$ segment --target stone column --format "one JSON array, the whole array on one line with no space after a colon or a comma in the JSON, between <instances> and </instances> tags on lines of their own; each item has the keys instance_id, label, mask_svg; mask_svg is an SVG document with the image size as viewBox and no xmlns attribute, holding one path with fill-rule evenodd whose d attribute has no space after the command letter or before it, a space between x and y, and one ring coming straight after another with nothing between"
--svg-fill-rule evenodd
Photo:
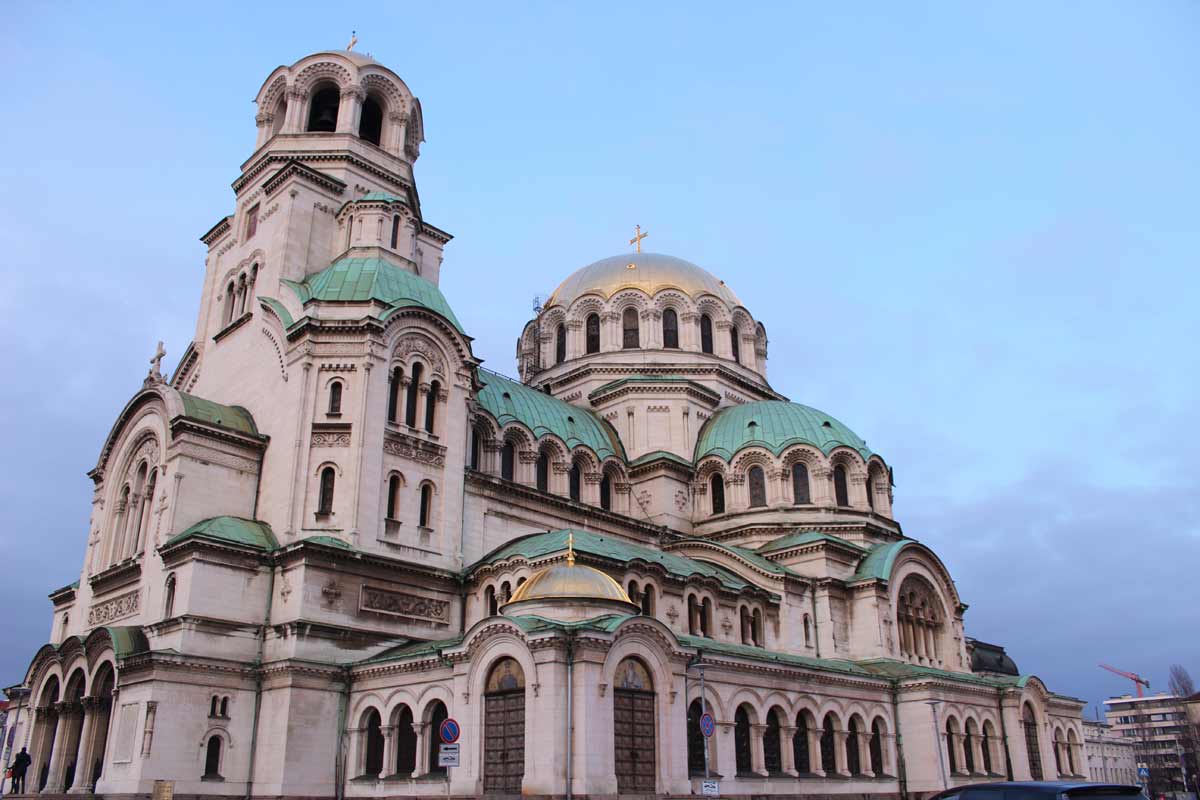
<instances>
[{"instance_id":1,"label":"stone column","mask_svg":"<svg viewBox=\"0 0 1200 800\"><path fill-rule=\"evenodd\" d=\"M411 777L415 779L427 773L429 763L428 744L429 722L412 722L412 728L416 738L416 749L415 768Z\"/></svg>"},{"instance_id":2,"label":"stone column","mask_svg":"<svg viewBox=\"0 0 1200 800\"><path fill-rule=\"evenodd\" d=\"M577 319L571 319L566 322L567 336L567 340L566 355L568 359L575 359L585 354L586 346L586 335L584 329L584 321Z\"/></svg>"},{"instance_id":3,"label":"stone column","mask_svg":"<svg viewBox=\"0 0 1200 800\"><path fill-rule=\"evenodd\" d=\"M794 726L781 726L780 730L781 744L781 767L783 772L788 775L795 777L799 774L796 768L793 740L798 728Z\"/></svg>"},{"instance_id":4,"label":"stone column","mask_svg":"<svg viewBox=\"0 0 1200 800\"><path fill-rule=\"evenodd\" d=\"M983 749L981 736L969 736L969 744L972 750L973 761L975 768L973 774L983 775L987 773L984 767Z\"/></svg>"},{"instance_id":5,"label":"stone column","mask_svg":"<svg viewBox=\"0 0 1200 800\"><path fill-rule=\"evenodd\" d=\"M750 732L751 768L754 773L765 777L767 773L765 766L764 736L766 728L765 724L752 724Z\"/></svg>"},{"instance_id":6,"label":"stone column","mask_svg":"<svg viewBox=\"0 0 1200 800\"><path fill-rule=\"evenodd\" d=\"M951 746L955 747L956 773L965 775L969 773L967 769L963 734L956 732L949 737L952 741Z\"/></svg>"},{"instance_id":7,"label":"stone column","mask_svg":"<svg viewBox=\"0 0 1200 800\"><path fill-rule=\"evenodd\" d=\"M714 746L710 748L710 770L721 773L728 779L732 779L736 774L736 752L734 730L734 722L717 722L717 734L709 740ZM716 757L715 764L711 760L715 752ZM713 713L714 709L709 705L709 712Z\"/></svg>"},{"instance_id":8,"label":"stone column","mask_svg":"<svg viewBox=\"0 0 1200 800\"><path fill-rule=\"evenodd\" d=\"M336 133L357 133L361 114L362 103L365 95L360 87L346 87L341 89Z\"/></svg>"},{"instance_id":9,"label":"stone column","mask_svg":"<svg viewBox=\"0 0 1200 800\"><path fill-rule=\"evenodd\" d=\"M301 90L293 87L287 90L287 100L284 125L282 131L284 133L301 133L306 126L306 122L303 118L306 108L306 94Z\"/></svg>"},{"instance_id":10,"label":"stone column","mask_svg":"<svg viewBox=\"0 0 1200 800\"><path fill-rule=\"evenodd\" d=\"M79 739L75 754L75 760L76 766L71 784L63 786L68 793L88 793L92 791L90 784L92 753L92 740L94 736L98 706L94 698L86 697L81 700L82 724L80 728Z\"/></svg>"},{"instance_id":11,"label":"stone column","mask_svg":"<svg viewBox=\"0 0 1200 800\"><path fill-rule=\"evenodd\" d=\"M45 792L57 794L63 791L64 772L69 758L75 755L75 751L67 742L68 732L77 712L74 708L75 704L68 701L56 703L57 717L54 738L54 747L51 754L50 767Z\"/></svg>"},{"instance_id":12,"label":"stone column","mask_svg":"<svg viewBox=\"0 0 1200 800\"><path fill-rule=\"evenodd\" d=\"M860 731L856 737L859 757L860 772L867 777L875 777L875 773L872 767L870 752L870 740L872 735L869 731L863 732Z\"/></svg>"},{"instance_id":13,"label":"stone column","mask_svg":"<svg viewBox=\"0 0 1200 800\"><path fill-rule=\"evenodd\" d=\"M733 359L731 340L732 323L728 321L714 321L714 354L723 359L729 360Z\"/></svg>"},{"instance_id":14,"label":"stone column","mask_svg":"<svg viewBox=\"0 0 1200 800\"><path fill-rule=\"evenodd\" d=\"M818 727L807 729L808 745L810 768L813 774L821 777L825 777L826 773L823 767L823 761L821 753L821 729Z\"/></svg>"},{"instance_id":15,"label":"stone column","mask_svg":"<svg viewBox=\"0 0 1200 800\"><path fill-rule=\"evenodd\" d=\"M847 749L848 732L837 729L834 733L834 749L836 772L843 776L849 776Z\"/></svg>"},{"instance_id":16,"label":"stone column","mask_svg":"<svg viewBox=\"0 0 1200 800\"><path fill-rule=\"evenodd\" d=\"M397 747L397 738L396 734L397 726L393 725L381 725L381 732L384 737L383 762L380 774L382 778L393 775L396 771L397 757L396 749Z\"/></svg>"}]
</instances>

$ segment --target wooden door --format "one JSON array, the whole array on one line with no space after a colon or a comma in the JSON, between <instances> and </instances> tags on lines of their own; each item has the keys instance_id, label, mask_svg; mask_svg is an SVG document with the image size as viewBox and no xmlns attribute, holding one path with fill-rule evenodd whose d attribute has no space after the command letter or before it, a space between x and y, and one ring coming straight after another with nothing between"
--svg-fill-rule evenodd
<instances>
[{"instance_id":1,"label":"wooden door","mask_svg":"<svg viewBox=\"0 0 1200 800\"><path fill-rule=\"evenodd\" d=\"M614 691L614 740L615 764L618 794L654 794L656 786L655 697L653 692L618 689Z\"/></svg>"},{"instance_id":2,"label":"wooden door","mask_svg":"<svg viewBox=\"0 0 1200 800\"><path fill-rule=\"evenodd\" d=\"M485 707L483 791L490 795L520 795L524 773L525 751L525 692L520 690L488 694L484 697Z\"/></svg>"}]
</instances>

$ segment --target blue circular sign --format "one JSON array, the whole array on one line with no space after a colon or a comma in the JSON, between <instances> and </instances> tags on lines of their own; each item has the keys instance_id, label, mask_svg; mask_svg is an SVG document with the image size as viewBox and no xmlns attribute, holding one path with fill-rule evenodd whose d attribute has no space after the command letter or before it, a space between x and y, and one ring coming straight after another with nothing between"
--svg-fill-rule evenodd
<instances>
[{"instance_id":1,"label":"blue circular sign","mask_svg":"<svg viewBox=\"0 0 1200 800\"><path fill-rule=\"evenodd\" d=\"M702 734L706 737L711 737L715 731L715 721L711 714L706 713L701 716L699 723Z\"/></svg>"},{"instance_id":2,"label":"blue circular sign","mask_svg":"<svg viewBox=\"0 0 1200 800\"><path fill-rule=\"evenodd\" d=\"M448 744L452 744L458 741L461 731L459 724L454 718L448 718L441 723L439 730L439 735L443 743Z\"/></svg>"}]
</instances>

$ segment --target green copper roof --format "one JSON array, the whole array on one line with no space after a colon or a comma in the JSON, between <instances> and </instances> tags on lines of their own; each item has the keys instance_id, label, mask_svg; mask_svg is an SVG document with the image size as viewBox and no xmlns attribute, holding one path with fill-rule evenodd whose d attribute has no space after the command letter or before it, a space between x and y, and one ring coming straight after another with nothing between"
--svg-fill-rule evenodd
<instances>
[{"instance_id":1,"label":"green copper roof","mask_svg":"<svg viewBox=\"0 0 1200 800\"><path fill-rule=\"evenodd\" d=\"M515 421L525 424L537 438L549 433L558 436L571 448L581 444L588 446L601 460L614 455L624 460L624 450L614 431L588 410L577 407L495 373L480 370L479 379L483 386L478 396L479 404L502 425Z\"/></svg>"},{"instance_id":2,"label":"green copper roof","mask_svg":"<svg viewBox=\"0 0 1200 800\"><path fill-rule=\"evenodd\" d=\"M342 540L335 537L324 535L315 535L300 540L297 544L303 542L321 545L351 551L356 550L351 545Z\"/></svg>"},{"instance_id":3,"label":"green copper roof","mask_svg":"<svg viewBox=\"0 0 1200 800\"><path fill-rule=\"evenodd\" d=\"M902 539L894 542L877 545L869 551L867 557L860 562L855 574L850 580L854 581L875 579L886 580L890 577L896 558L903 548L917 544L916 540Z\"/></svg>"},{"instance_id":4,"label":"green copper roof","mask_svg":"<svg viewBox=\"0 0 1200 800\"><path fill-rule=\"evenodd\" d=\"M744 547L726 544L709 539L701 538L681 539L676 546L686 546L690 544L701 544L707 547L714 547L728 551L736 557L754 565L762 570L773 574L797 576L798 574L786 566L772 561L756 551Z\"/></svg>"},{"instance_id":5,"label":"green copper roof","mask_svg":"<svg viewBox=\"0 0 1200 800\"><path fill-rule=\"evenodd\" d=\"M660 565L670 574L682 578L697 576L714 578L727 588L738 592L749 585L730 571L715 565L651 548L646 546L587 531L564 530L528 535L511 541L490 553L474 565L468 572L483 564L489 564L518 556L531 560L566 550L568 532L574 534L573 547L578 552L623 563L639 560Z\"/></svg>"},{"instance_id":6,"label":"green copper roof","mask_svg":"<svg viewBox=\"0 0 1200 800\"><path fill-rule=\"evenodd\" d=\"M140 627L134 626L109 626L104 628L109 634L113 647L115 657L119 660L137 653L150 651L148 641Z\"/></svg>"},{"instance_id":7,"label":"green copper roof","mask_svg":"<svg viewBox=\"0 0 1200 800\"><path fill-rule=\"evenodd\" d=\"M357 200L361 202L406 202L403 198L386 192L378 191L372 191Z\"/></svg>"},{"instance_id":8,"label":"green copper roof","mask_svg":"<svg viewBox=\"0 0 1200 800\"><path fill-rule=\"evenodd\" d=\"M758 647L717 641L709 638L686 635L676 635L677 640L684 646L701 650L707 653L716 653L806 668L866 676L870 674L856 663L850 661L809 657L769 650Z\"/></svg>"},{"instance_id":9,"label":"green copper roof","mask_svg":"<svg viewBox=\"0 0 1200 800\"><path fill-rule=\"evenodd\" d=\"M777 455L793 444L802 443L815 446L827 455L836 447L846 445L859 452L865 460L872 454L864 441L840 422L821 411L803 405L783 401L767 400L731 406L718 411L701 430L695 452L695 462L714 454L730 461L740 449L754 445L764 447Z\"/></svg>"},{"instance_id":10,"label":"green copper roof","mask_svg":"<svg viewBox=\"0 0 1200 800\"><path fill-rule=\"evenodd\" d=\"M244 546L266 551L274 550L279 545L270 528L266 523L229 516L219 516L204 520L192 526L168 540L165 546L170 546L194 538Z\"/></svg>"},{"instance_id":11,"label":"green copper roof","mask_svg":"<svg viewBox=\"0 0 1200 800\"><path fill-rule=\"evenodd\" d=\"M186 393L180 392L184 407L184 417L231 429L252 436L259 436L254 419L248 410L240 406L227 406Z\"/></svg>"},{"instance_id":12,"label":"green copper roof","mask_svg":"<svg viewBox=\"0 0 1200 800\"><path fill-rule=\"evenodd\" d=\"M677 463L691 470L692 463L681 457L668 451L658 450L644 454L628 464L632 468L660 460L665 460Z\"/></svg>"},{"instance_id":13,"label":"green copper roof","mask_svg":"<svg viewBox=\"0 0 1200 800\"><path fill-rule=\"evenodd\" d=\"M285 281L296 293L303 304L313 300L325 302L364 302L377 301L392 307L380 317L385 319L399 308L418 306L439 314L452 324L461 333L463 329L438 287L432 283L381 258L341 258L322 271L309 276L302 282Z\"/></svg>"},{"instance_id":14,"label":"green copper roof","mask_svg":"<svg viewBox=\"0 0 1200 800\"><path fill-rule=\"evenodd\" d=\"M547 630L591 630L603 632L611 632L633 615L611 614L574 622L566 622L533 615L512 616L507 618L514 622L527 632L532 633Z\"/></svg>"},{"instance_id":15,"label":"green copper roof","mask_svg":"<svg viewBox=\"0 0 1200 800\"><path fill-rule=\"evenodd\" d=\"M274 298L263 296L258 296L260 303L273 311L280 319L285 329L290 328L294 321L290 313L280 301Z\"/></svg>"},{"instance_id":16,"label":"green copper roof","mask_svg":"<svg viewBox=\"0 0 1200 800\"><path fill-rule=\"evenodd\" d=\"M455 637L441 640L424 641L418 640L386 649L376 655L358 662L358 664L367 664L388 661L422 657L436 654L440 650L444 650L457 646L462 643L464 636L460 635Z\"/></svg>"},{"instance_id":17,"label":"green copper roof","mask_svg":"<svg viewBox=\"0 0 1200 800\"><path fill-rule=\"evenodd\" d=\"M866 553L867 549L834 535L818 531L805 531L786 535L770 541L757 548L760 553L766 553L806 545L822 541L826 541Z\"/></svg>"},{"instance_id":18,"label":"green copper roof","mask_svg":"<svg viewBox=\"0 0 1200 800\"><path fill-rule=\"evenodd\" d=\"M910 678L931 677L964 683L998 688L1003 687L1020 686L1025 679L1014 676L988 676L967 672L957 672L888 659L873 659L857 662L861 668L872 674L899 680Z\"/></svg>"}]
</instances>

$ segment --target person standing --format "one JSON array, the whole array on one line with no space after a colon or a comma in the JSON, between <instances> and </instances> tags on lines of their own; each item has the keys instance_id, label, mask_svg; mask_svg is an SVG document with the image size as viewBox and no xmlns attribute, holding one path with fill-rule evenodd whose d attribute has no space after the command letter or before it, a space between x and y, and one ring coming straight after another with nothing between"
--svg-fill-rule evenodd
<instances>
[{"instance_id":1,"label":"person standing","mask_svg":"<svg viewBox=\"0 0 1200 800\"><path fill-rule=\"evenodd\" d=\"M14 759L10 767L12 775L11 794L23 794L25 790L25 778L26 772L31 763L31 758L28 754L26 748L23 747L20 752Z\"/></svg>"}]
</instances>

